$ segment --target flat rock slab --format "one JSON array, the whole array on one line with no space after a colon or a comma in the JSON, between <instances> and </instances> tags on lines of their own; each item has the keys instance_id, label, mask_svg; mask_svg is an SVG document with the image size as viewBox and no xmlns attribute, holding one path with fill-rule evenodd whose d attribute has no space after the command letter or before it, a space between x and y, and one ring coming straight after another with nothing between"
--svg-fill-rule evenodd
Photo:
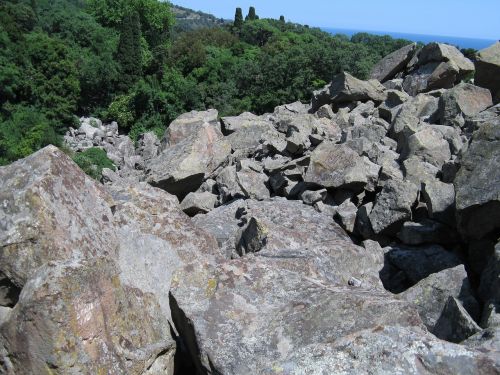
<instances>
[{"instance_id":1,"label":"flat rock slab","mask_svg":"<svg viewBox=\"0 0 500 375\"><path fill-rule=\"evenodd\" d=\"M170 293L176 326L185 340L198 369L202 373L209 369L221 374L241 374L260 373L285 359L300 349L312 344L327 343L363 329L392 324L403 326L423 326L417 313L404 302L396 301L384 292L367 291L360 288L324 283L314 278L314 274L303 274L280 268L273 260L260 257L247 257L220 265L215 269L208 266L192 268L178 274L177 280Z\"/></svg>"}]
</instances>

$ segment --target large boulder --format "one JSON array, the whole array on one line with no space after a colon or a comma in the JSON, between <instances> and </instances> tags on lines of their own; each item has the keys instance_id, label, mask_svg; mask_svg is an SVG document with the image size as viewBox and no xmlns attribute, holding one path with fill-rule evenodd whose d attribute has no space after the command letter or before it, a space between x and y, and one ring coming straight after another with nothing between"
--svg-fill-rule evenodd
<instances>
[{"instance_id":1,"label":"large boulder","mask_svg":"<svg viewBox=\"0 0 500 375\"><path fill-rule=\"evenodd\" d=\"M152 185L160 188L183 199L188 193L196 191L200 186L205 178L224 162L231 152L231 145L224 138L219 128L212 123L204 121L204 117L199 114L195 118L192 112L186 119L183 114L180 120L174 121L175 125L171 132L167 134L163 142L165 147L162 152L148 163L146 180Z\"/></svg>"},{"instance_id":2,"label":"large boulder","mask_svg":"<svg viewBox=\"0 0 500 375\"><path fill-rule=\"evenodd\" d=\"M206 111L192 111L181 115L172 122L168 127L162 140L162 145L163 149L168 146L172 146L180 142L186 138L197 133L206 123L219 130L220 130L220 126L217 120L218 116L218 111L214 109L211 109Z\"/></svg>"},{"instance_id":3,"label":"large boulder","mask_svg":"<svg viewBox=\"0 0 500 375\"><path fill-rule=\"evenodd\" d=\"M373 163L367 158L359 156L355 151L343 144L339 145L331 142L323 142L313 151L310 157L310 163L304 178L305 182L329 188L344 188L359 191L365 189L370 191L374 190L378 177L380 166Z\"/></svg>"},{"instance_id":4,"label":"large boulder","mask_svg":"<svg viewBox=\"0 0 500 375\"><path fill-rule=\"evenodd\" d=\"M263 373L275 363L280 362L309 345L330 343L361 330L380 326L395 325L410 327L423 327L418 315L406 302L397 301L384 292L369 291L357 286L353 279L352 286L326 283L315 275L315 271L306 265L312 260L302 255L293 258L293 268L290 260L283 256L250 256L225 263L217 267L199 266L181 272L170 294L176 327L183 337L198 371L203 374L210 371L222 374L254 374Z\"/></svg>"},{"instance_id":5,"label":"large boulder","mask_svg":"<svg viewBox=\"0 0 500 375\"><path fill-rule=\"evenodd\" d=\"M489 47L480 51L477 55L475 79L475 84L489 89L493 97L494 103L500 103L500 41L497 41L496 43Z\"/></svg>"},{"instance_id":6,"label":"large boulder","mask_svg":"<svg viewBox=\"0 0 500 375\"><path fill-rule=\"evenodd\" d=\"M378 103L383 102L386 98L385 87L380 84L377 80L362 81L354 77L347 72L343 72L335 76L330 84L324 87L324 89L314 92L312 103L312 110L315 111L325 104L334 103L343 103L355 101L366 101L371 100Z\"/></svg>"},{"instance_id":7,"label":"large boulder","mask_svg":"<svg viewBox=\"0 0 500 375\"><path fill-rule=\"evenodd\" d=\"M467 58L455 47L447 44L439 43L431 43L423 47L418 56L418 61L417 65L423 65L432 62L451 62L459 69L458 79L460 79L471 73L475 70L473 63Z\"/></svg>"},{"instance_id":8,"label":"large boulder","mask_svg":"<svg viewBox=\"0 0 500 375\"><path fill-rule=\"evenodd\" d=\"M172 374L175 345L169 330L170 308L166 292L169 288L173 272L201 256L210 262L215 260L219 253L215 239L192 224L179 208L177 198L144 183L134 186L116 184L107 189L87 176L63 153L50 145L27 158L0 169L0 195L3 203L0 209L0 276L2 280L0 341L5 350L0 361L7 371L14 373L45 373L49 367L64 373L73 371L88 373L94 372L144 374L151 368Z\"/></svg>"},{"instance_id":9,"label":"large boulder","mask_svg":"<svg viewBox=\"0 0 500 375\"><path fill-rule=\"evenodd\" d=\"M459 231L466 237L478 239L499 228L500 228L500 171L498 167L500 163L500 118L495 121L491 121L484 124L475 132L468 150L461 160L461 167L454 182L456 193L456 205Z\"/></svg>"},{"instance_id":10,"label":"large boulder","mask_svg":"<svg viewBox=\"0 0 500 375\"><path fill-rule=\"evenodd\" d=\"M370 79L375 79L383 83L388 80L392 79L395 75L403 70L406 66L415 53L417 47L416 43L412 43L397 50L386 56L375 65L372 69L370 75Z\"/></svg>"}]
</instances>

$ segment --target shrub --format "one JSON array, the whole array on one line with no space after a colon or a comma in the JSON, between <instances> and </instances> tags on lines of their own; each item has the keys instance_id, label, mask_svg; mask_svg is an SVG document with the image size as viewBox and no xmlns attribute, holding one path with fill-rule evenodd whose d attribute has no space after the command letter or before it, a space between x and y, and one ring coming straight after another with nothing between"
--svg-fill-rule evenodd
<instances>
[{"instance_id":1,"label":"shrub","mask_svg":"<svg viewBox=\"0 0 500 375\"><path fill-rule=\"evenodd\" d=\"M72 158L75 163L88 175L96 180L100 180L102 177L102 171L104 168L108 168L112 170L116 170L115 166L111 160L107 156L106 152L99 148L90 148L82 152L75 154Z\"/></svg>"}]
</instances>

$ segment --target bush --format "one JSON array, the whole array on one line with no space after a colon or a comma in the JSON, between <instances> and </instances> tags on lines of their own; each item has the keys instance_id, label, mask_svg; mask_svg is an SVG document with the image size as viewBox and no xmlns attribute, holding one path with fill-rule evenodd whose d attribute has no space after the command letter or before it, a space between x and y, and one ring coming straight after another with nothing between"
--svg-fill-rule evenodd
<instances>
[{"instance_id":1,"label":"bush","mask_svg":"<svg viewBox=\"0 0 500 375\"><path fill-rule=\"evenodd\" d=\"M72 158L75 163L88 175L93 178L97 180L101 180L102 176L102 171L104 168L108 168L114 171L116 170L115 166L111 160L107 156L106 152L99 148L90 148L80 153L76 153Z\"/></svg>"}]
</instances>

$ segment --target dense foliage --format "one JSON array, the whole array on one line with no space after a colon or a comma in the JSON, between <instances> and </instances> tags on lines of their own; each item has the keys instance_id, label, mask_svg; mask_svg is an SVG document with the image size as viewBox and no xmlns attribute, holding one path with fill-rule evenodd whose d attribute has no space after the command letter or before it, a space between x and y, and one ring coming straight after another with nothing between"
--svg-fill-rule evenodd
<instances>
[{"instance_id":1,"label":"dense foliage","mask_svg":"<svg viewBox=\"0 0 500 375\"><path fill-rule=\"evenodd\" d=\"M102 149L93 147L86 150L82 152L76 153L72 158L86 174L95 179L100 180L102 176L102 171L105 167L114 171L115 167L113 163L107 156L106 152Z\"/></svg>"},{"instance_id":2,"label":"dense foliage","mask_svg":"<svg viewBox=\"0 0 500 375\"><path fill-rule=\"evenodd\" d=\"M22 157L50 143L58 144L61 136L78 116L91 115L118 122L122 132L128 132L134 140L140 133L151 130L161 134L169 122L181 113L194 109L217 108L222 116L248 111L259 113L270 111L277 105L298 100L308 100L312 90L325 84L336 73L346 69L359 78L365 78L373 64L383 56L408 42L387 37L359 34L350 39L342 35L333 36L320 30L285 22L284 17L279 20L260 19L252 6L245 17L238 9L236 22L213 22L214 27L198 29L172 35L173 15L169 3L154 0L5 0L0 3L0 165ZM193 22L197 16L192 17L184 10L182 14Z\"/></svg>"}]
</instances>

